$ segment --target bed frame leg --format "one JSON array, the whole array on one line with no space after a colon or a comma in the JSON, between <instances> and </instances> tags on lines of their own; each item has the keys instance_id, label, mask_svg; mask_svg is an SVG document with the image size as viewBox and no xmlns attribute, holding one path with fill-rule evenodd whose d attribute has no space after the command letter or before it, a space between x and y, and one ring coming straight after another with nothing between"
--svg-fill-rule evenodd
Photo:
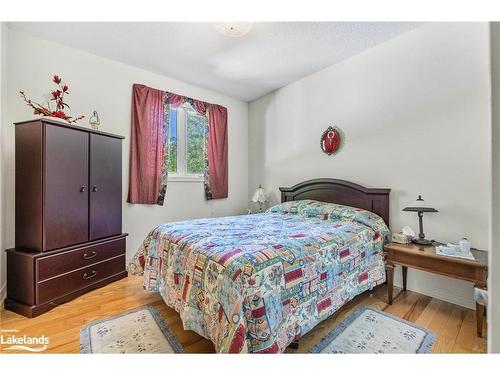
<instances>
[{"instance_id":1,"label":"bed frame leg","mask_svg":"<svg viewBox=\"0 0 500 375\"><path fill-rule=\"evenodd\" d=\"M294 349L298 349L299 347L299 341L297 340L293 341L289 346L289 348Z\"/></svg>"}]
</instances>

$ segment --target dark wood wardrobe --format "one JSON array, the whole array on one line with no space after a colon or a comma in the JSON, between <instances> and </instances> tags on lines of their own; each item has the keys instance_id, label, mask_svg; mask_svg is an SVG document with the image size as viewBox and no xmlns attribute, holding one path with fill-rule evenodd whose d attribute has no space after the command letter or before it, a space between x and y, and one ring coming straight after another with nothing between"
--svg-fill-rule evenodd
<instances>
[{"instance_id":1,"label":"dark wood wardrobe","mask_svg":"<svg viewBox=\"0 0 500 375\"><path fill-rule=\"evenodd\" d=\"M127 276L125 264L126 234L122 233L122 136L115 135L44 118L15 124L15 248L7 250L7 296L5 308L29 317L33 317L45 312L86 292Z\"/></svg>"}]
</instances>

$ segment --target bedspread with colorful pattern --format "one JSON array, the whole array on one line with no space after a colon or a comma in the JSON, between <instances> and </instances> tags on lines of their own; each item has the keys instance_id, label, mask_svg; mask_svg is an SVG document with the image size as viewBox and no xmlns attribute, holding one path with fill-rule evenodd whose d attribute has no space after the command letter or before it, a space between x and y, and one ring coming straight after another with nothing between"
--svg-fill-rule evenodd
<instances>
[{"instance_id":1,"label":"bedspread with colorful pattern","mask_svg":"<svg viewBox=\"0 0 500 375\"><path fill-rule=\"evenodd\" d=\"M349 207L306 200L280 204L261 214L192 220L161 225L150 232L129 266L129 271L134 274L144 273L144 288L150 291L159 291L167 304L179 312L185 329L192 330L211 340L218 352L238 353L242 352L263 353L283 352L290 343L306 333L357 295L386 281L382 248L384 239L389 235L389 230L381 218L370 212Z\"/></svg>"}]
</instances>

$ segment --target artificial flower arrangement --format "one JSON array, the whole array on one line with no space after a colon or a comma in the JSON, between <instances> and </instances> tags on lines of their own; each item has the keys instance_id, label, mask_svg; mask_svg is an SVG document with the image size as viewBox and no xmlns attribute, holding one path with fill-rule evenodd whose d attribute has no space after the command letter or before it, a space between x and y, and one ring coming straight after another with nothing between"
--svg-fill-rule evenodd
<instances>
[{"instance_id":1,"label":"artificial flower arrangement","mask_svg":"<svg viewBox=\"0 0 500 375\"><path fill-rule=\"evenodd\" d=\"M46 116L50 116L62 119L70 123L75 123L79 120L83 119L85 116L81 115L74 118L70 116L66 113L64 111L65 108L70 108L68 104L64 100L64 96L69 94L69 88L67 84L63 84L61 79L58 75L54 75L52 80L57 86L56 90L51 91L51 98L47 102L47 106L45 107L38 103L37 103L26 97L24 91L20 91L21 96L26 103L29 107L33 108L34 114L39 115ZM55 102L55 110L52 109L51 102Z\"/></svg>"}]
</instances>

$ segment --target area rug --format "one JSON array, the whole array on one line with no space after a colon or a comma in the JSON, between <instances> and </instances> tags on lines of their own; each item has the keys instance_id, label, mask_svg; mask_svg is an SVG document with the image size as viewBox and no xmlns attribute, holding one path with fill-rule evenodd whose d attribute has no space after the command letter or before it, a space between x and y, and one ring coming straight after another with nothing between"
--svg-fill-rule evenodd
<instances>
[{"instance_id":1,"label":"area rug","mask_svg":"<svg viewBox=\"0 0 500 375\"><path fill-rule=\"evenodd\" d=\"M107 353L183 353L184 351L181 345L172 332L163 320L157 309L151 306L146 306L126 312L122 314L93 322L85 327L80 332L80 352L85 354L92 353L96 354Z\"/></svg>"},{"instance_id":2,"label":"area rug","mask_svg":"<svg viewBox=\"0 0 500 375\"><path fill-rule=\"evenodd\" d=\"M435 336L431 331L384 312L370 308L364 307L354 312L342 322L318 344L310 350L310 353L344 353L348 354L355 353L404 353L408 354L421 353L429 353L435 340Z\"/></svg>"}]
</instances>

